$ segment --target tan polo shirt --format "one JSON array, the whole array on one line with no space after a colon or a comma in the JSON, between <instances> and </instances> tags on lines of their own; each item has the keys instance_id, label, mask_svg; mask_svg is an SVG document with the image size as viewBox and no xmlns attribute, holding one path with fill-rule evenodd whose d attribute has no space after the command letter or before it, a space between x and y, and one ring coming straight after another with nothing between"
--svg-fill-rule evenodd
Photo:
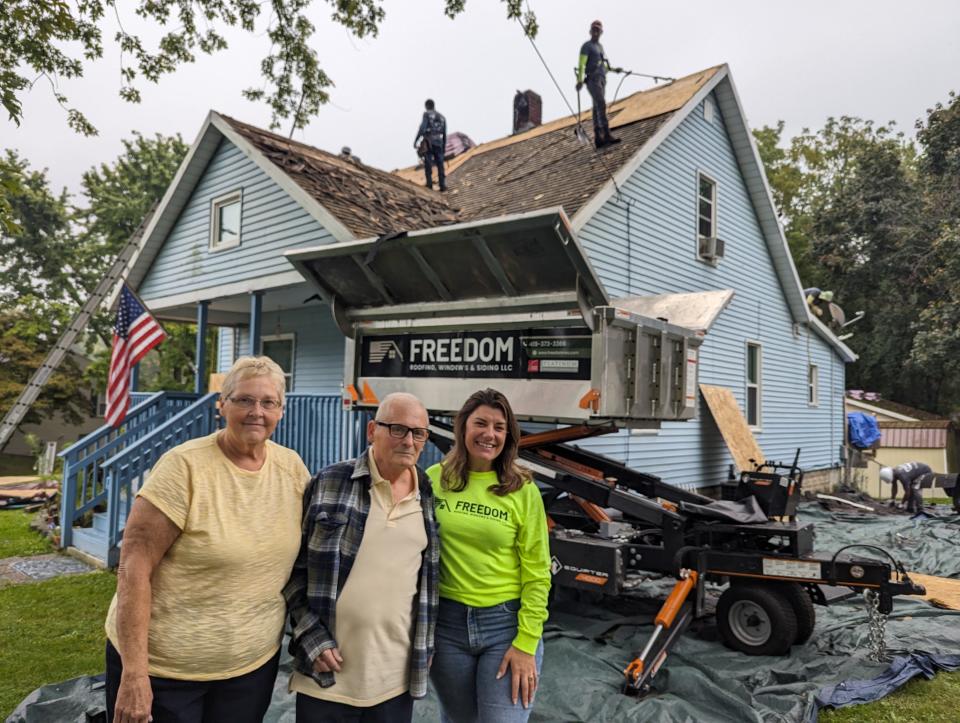
<instances>
[{"instance_id":1,"label":"tan polo shirt","mask_svg":"<svg viewBox=\"0 0 960 723\"><path fill-rule=\"evenodd\" d=\"M402 694L409 689L409 672L414 622L414 606L423 552L428 544L417 483L408 496L394 504L389 481L382 478L370 453L368 462L371 473L371 504L357 556L337 601L334 636L343 660L334 685L324 689L309 677L293 671L289 686L290 691L357 707L370 707Z\"/></svg>"}]
</instances>

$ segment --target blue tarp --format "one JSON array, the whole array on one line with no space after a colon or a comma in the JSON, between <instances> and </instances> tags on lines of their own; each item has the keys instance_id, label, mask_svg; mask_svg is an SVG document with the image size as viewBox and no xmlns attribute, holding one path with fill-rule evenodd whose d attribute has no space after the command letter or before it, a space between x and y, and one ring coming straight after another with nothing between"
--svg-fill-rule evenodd
<instances>
[{"instance_id":1,"label":"blue tarp","mask_svg":"<svg viewBox=\"0 0 960 723\"><path fill-rule=\"evenodd\" d=\"M848 436L851 444L860 449L866 449L871 447L879 441L881 436L876 418L871 415L860 412L852 412L847 414L848 422Z\"/></svg>"}]
</instances>

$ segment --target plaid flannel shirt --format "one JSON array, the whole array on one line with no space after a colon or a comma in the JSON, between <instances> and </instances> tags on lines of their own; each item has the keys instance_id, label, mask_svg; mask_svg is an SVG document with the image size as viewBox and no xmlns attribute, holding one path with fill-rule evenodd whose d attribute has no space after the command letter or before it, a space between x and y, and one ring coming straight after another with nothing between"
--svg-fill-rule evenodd
<instances>
[{"instance_id":1,"label":"plaid flannel shirt","mask_svg":"<svg viewBox=\"0 0 960 723\"><path fill-rule=\"evenodd\" d=\"M324 688L335 684L334 673L317 673L312 662L324 651L338 646L334 636L336 603L357 555L371 503L370 488L372 480L368 464L369 449L356 459L340 462L326 468L314 476L304 497L301 550L283 592L291 619L292 635L289 648L296 670L311 677ZM426 696L429 663L434 647L434 635L439 603L438 573L439 557L439 541L430 480L418 466L417 471L420 497L428 543L422 557L414 610L415 618L409 692L413 698Z\"/></svg>"}]
</instances>

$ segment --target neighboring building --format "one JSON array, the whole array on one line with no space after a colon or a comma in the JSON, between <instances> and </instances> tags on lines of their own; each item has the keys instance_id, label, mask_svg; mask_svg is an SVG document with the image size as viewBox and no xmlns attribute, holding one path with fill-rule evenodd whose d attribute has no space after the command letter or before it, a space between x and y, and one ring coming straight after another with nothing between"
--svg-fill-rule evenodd
<instances>
[{"instance_id":1,"label":"neighboring building","mask_svg":"<svg viewBox=\"0 0 960 723\"><path fill-rule=\"evenodd\" d=\"M861 412L875 416L882 436L878 444L866 457L870 461L865 471L867 491L878 498L888 498L891 494L890 486L882 484L879 479L879 469L883 466L895 466L912 460L928 464L935 473L954 473L960 471L960 460L958 456L958 430L950 420L922 410L880 398L877 394L858 391L848 391L845 398L845 408L847 412ZM946 496L942 489L924 489L924 495L928 497L941 497Z\"/></svg>"},{"instance_id":2,"label":"neighboring building","mask_svg":"<svg viewBox=\"0 0 960 723\"><path fill-rule=\"evenodd\" d=\"M799 446L801 467L830 474L839 468L844 437L844 365L856 356L810 313L773 204L761 163L727 66L718 66L622 99L610 107L610 123L623 142L600 153L576 140L574 117L562 118L470 149L448 163L446 195L426 190L416 168L388 173L211 112L147 229L128 281L159 318L195 321L201 304L210 323L220 327L218 372L224 372L237 355L254 351L270 354L285 368L290 391L341 394L344 340L327 307L282 254L288 250L458 224L465 228L493 219L509 225L526 213L560 209L610 297L658 296L730 290L729 303L716 318L701 347L700 382L731 388L767 459L791 460ZM591 447L684 487L722 483L731 473L731 458L706 407L699 398L696 421L664 424L660 431L623 433L590 440Z\"/></svg>"}]
</instances>

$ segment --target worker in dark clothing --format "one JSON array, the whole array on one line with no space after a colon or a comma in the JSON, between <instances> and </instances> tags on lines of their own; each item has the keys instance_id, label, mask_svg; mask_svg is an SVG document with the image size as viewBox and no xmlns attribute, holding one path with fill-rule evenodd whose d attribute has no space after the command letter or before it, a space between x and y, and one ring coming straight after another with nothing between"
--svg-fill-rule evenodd
<instances>
[{"instance_id":1,"label":"worker in dark clothing","mask_svg":"<svg viewBox=\"0 0 960 723\"><path fill-rule=\"evenodd\" d=\"M438 171L438 182L440 192L446 191L444 160L446 141L446 122L444 116L435 110L434 100L428 99L425 102L425 111L413 146L423 155L427 189L433 187L432 168L435 164Z\"/></svg>"},{"instance_id":2,"label":"worker in dark clothing","mask_svg":"<svg viewBox=\"0 0 960 723\"><path fill-rule=\"evenodd\" d=\"M903 486L904 494L902 506L912 513L918 513L922 511L922 495L920 490L924 486L930 486L930 479L933 474L931 467L925 463L917 462L908 462L894 467L882 467L880 471L880 479L892 485L892 500L896 499L898 482Z\"/></svg>"},{"instance_id":3,"label":"worker in dark clothing","mask_svg":"<svg viewBox=\"0 0 960 723\"><path fill-rule=\"evenodd\" d=\"M595 20L590 27L590 40L584 43L581 48L577 70L577 81L576 90L580 91L585 82L593 102L592 109L595 145L598 148L621 142L619 138L611 136L608 125L605 99L606 71L622 72L622 68L611 68L599 39L603 31L601 20Z\"/></svg>"}]
</instances>

